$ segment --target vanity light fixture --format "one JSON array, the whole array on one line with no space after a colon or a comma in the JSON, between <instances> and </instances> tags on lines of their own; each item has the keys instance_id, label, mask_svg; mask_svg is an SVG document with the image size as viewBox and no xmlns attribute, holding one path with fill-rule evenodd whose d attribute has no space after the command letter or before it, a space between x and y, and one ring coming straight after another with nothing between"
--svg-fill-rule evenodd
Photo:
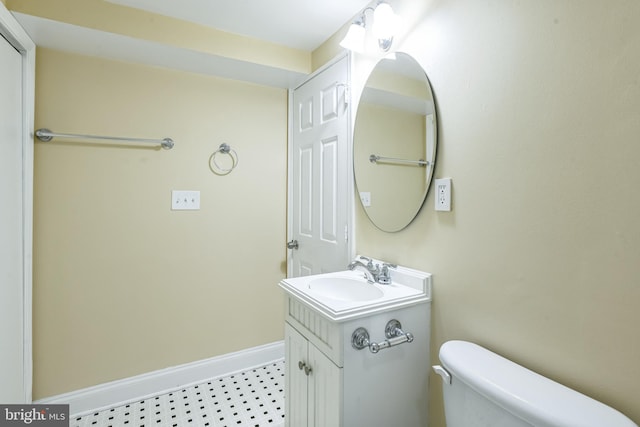
<instances>
[{"instance_id":1,"label":"vanity light fixture","mask_svg":"<svg viewBox=\"0 0 640 427\"><path fill-rule=\"evenodd\" d=\"M388 3L383 1L378 3L375 9L371 7L367 7L362 11L357 19L350 25L346 35L340 43L341 47L360 53L365 53L369 50L367 46L369 42L368 38L372 37L377 40L377 47L384 52L388 52L393 42L393 39L398 27L399 18ZM367 11L373 11L373 21L371 29L367 28Z\"/></svg>"}]
</instances>

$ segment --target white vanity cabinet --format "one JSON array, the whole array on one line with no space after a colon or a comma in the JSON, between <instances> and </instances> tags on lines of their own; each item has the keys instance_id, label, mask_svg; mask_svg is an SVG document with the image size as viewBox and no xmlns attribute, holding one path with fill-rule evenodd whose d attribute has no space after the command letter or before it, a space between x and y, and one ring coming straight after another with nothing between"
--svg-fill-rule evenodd
<instances>
[{"instance_id":1,"label":"white vanity cabinet","mask_svg":"<svg viewBox=\"0 0 640 427\"><path fill-rule=\"evenodd\" d=\"M285 327L286 369L286 386L287 394L285 398L286 411L285 422L287 426L332 427L341 425L341 411L342 369L337 366L302 335L287 323Z\"/></svg>"},{"instance_id":2,"label":"white vanity cabinet","mask_svg":"<svg viewBox=\"0 0 640 427\"><path fill-rule=\"evenodd\" d=\"M338 427L383 426L422 427L427 423L427 393L429 370L429 327L430 305L425 303L341 322L333 322L291 297L287 297L288 309L285 326L285 427ZM367 348L357 350L351 345L352 334L360 328L366 328L371 335L371 341L384 342L385 325L392 319L397 319L414 337L413 341L381 350L374 354Z\"/></svg>"},{"instance_id":3,"label":"white vanity cabinet","mask_svg":"<svg viewBox=\"0 0 640 427\"><path fill-rule=\"evenodd\" d=\"M370 284L359 275L349 272L340 272L286 279L279 283L285 292L285 426L290 427L344 427L387 426L422 427L427 424L429 361L431 283L429 273L396 267L391 285ZM350 284L357 290L347 296L363 296L370 299L337 299ZM317 290L317 285L324 286L328 296ZM399 329L392 328L393 334L387 335L390 323ZM368 292L374 288L380 291L378 295ZM366 340L362 339L362 331L366 331Z\"/></svg>"}]
</instances>

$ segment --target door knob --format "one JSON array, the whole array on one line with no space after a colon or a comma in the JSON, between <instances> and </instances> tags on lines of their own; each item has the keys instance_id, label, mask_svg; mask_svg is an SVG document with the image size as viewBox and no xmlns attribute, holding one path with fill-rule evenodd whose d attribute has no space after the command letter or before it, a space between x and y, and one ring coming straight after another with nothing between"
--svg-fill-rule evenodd
<instances>
[{"instance_id":1,"label":"door knob","mask_svg":"<svg viewBox=\"0 0 640 427\"><path fill-rule=\"evenodd\" d=\"M287 243L287 248L290 249L296 249L296 251L299 247L298 241L296 240L292 240L288 242Z\"/></svg>"}]
</instances>

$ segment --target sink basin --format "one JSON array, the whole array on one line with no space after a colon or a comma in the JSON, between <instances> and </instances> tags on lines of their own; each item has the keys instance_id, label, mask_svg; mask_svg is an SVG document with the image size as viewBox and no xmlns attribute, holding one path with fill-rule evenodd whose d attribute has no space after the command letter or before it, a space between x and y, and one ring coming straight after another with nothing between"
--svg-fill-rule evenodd
<instances>
[{"instance_id":1,"label":"sink basin","mask_svg":"<svg viewBox=\"0 0 640 427\"><path fill-rule=\"evenodd\" d=\"M341 322L354 319L397 308L424 302L431 301L431 274L399 266L391 271L391 283L386 285L368 283L362 271L347 270L304 276L292 277L281 280L278 285L286 292L291 317L306 316L308 309L334 322ZM372 262L383 263L379 259Z\"/></svg>"},{"instance_id":2,"label":"sink basin","mask_svg":"<svg viewBox=\"0 0 640 427\"><path fill-rule=\"evenodd\" d=\"M308 286L310 290L319 295L336 300L343 301L367 301L381 298L384 294L381 290L374 285L365 281L364 279L360 279L343 277L321 277L311 281Z\"/></svg>"}]
</instances>

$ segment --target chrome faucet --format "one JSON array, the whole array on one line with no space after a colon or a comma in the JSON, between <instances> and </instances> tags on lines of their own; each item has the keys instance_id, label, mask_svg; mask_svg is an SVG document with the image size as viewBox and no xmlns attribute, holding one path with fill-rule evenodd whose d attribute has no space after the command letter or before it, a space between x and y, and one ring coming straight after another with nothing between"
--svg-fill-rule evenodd
<instances>
[{"instance_id":1,"label":"chrome faucet","mask_svg":"<svg viewBox=\"0 0 640 427\"><path fill-rule=\"evenodd\" d=\"M388 269L393 268L394 270L398 266L395 264L383 263L382 267L378 276L378 283L383 284L389 284L392 282L390 270Z\"/></svg>"},{"instance_id":2,"label":"chrome faucet","mask_svg":"<svg viewBox=\"0 0 640 427\"><path fill-rule=\"evenodd\" d=\"M353 261L346 267L352 271L359 267L364 270L365 276L369 283L377 283L380 273L380 266L373 263L371 259L363 257L359 257L361 258ZM366 265L362 260L368 261Z\"/></svg>"}]
</instances>

